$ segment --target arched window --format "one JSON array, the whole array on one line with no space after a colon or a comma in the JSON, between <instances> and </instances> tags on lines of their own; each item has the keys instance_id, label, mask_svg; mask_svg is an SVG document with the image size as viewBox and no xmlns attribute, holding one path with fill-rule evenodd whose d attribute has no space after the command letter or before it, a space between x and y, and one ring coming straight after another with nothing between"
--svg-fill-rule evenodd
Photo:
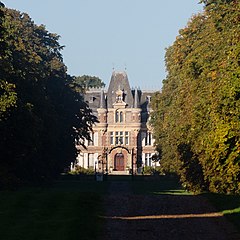
<instances>
[{"instance_id":1,"label":"arched window","mask_svg":"<svg viewBox=\"0 0 240 240\"><path fill-rule=\"evenodd\" d=\"M115 112L115 121L116 123L121 122L123 122L123 112L118 110Z\"/></svg>"},{"instance_id":2,"label":"arched window","mask_svg":"<svg viewBox=\"0 0 240 240\"><path fill-rule=\"evenodd\" d=\"M119 113L120 112L116 111L115 116L115 122L119 122Z\"/></svg>"},{"instance_id":3,"label":"arched window","mask_svg":"<svg viewBox=\"0 0 240 240\"><path fill-rule=\"evenodd\" d=\"M123 112L120 112L120 115L119 122L123 122Z\"/></svg>"}]
</instances>

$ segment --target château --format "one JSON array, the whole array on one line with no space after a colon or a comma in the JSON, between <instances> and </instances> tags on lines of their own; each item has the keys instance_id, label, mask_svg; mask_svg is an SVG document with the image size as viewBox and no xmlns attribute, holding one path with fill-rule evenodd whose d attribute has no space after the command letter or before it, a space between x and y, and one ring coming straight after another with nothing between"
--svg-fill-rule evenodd
<instances>
[{"instance_id":1,"label":"ch\u00e2teau","mask_svg":"<svg viewBox=\"0 0 240 240\"><path fill-rule=\"evenodd\" d=\"M108 90L100 89L91 89L87 90L84 96L85 100L92 110L94 115L97 116L99 122L96 123L91 134L91 141L85 141L86 150L80 146L80 152L77 158L77 165L86 168L94 168L99 171L111 174L118 174L141 173L143 167L148 166L156 166L151 157L155 154L154 141L149 123L151 108L151 98L154 93L153 91L146 91L135 88L130 88L128 77L126 71L113 71L109 85Z\"/></svg>"}]
</instances>

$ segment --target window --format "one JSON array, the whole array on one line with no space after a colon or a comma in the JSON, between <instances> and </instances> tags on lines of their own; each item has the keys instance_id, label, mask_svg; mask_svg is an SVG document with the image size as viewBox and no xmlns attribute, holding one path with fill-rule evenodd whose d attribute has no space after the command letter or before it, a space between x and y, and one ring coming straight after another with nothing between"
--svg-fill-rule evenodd
<instances>
[{"instance_id":1,"label":"window","mask_svg":"<svg viewBox=\"0 0 240 240\"><path fill-rule=\"evenodd\" d=\"M90 96L89 99L89 103L93 103L96 98L94 96Z\"/></svg>"},{"instance_id":2,"label":"window","mask_svg":"<svg viewBox=\"0 0 240 240\"><path fill-rule=\"evenodd\" d=\"M120 117L119 122L123 122L123 114L124 113L120 112Z\"/></svg>"},{"instance_id":3,"label":"window","mask_svg":"<svg viewBox=\"0 0 240 240\"><path fill-rule=\"evenodd\" d=\"M125 132L125 145L129 145L129 132Z\"/></svg>"},{"instance_id":4,"label":"window","mask_svg":"<svg viewBox=\"0 0 240 240\"><path fill-rule=\"evenodd\" d=\"M94 133L92 132L90 132L89 136L90 134L90 139L92 140L88 140L88 146L94 146Z\"/></svg>"},{"instance_id":5,"label":"window","mask_svg":"<svg viewBox=\"0 0 240 240\"><path fill-rule=\"evenodd\" d=\"M94 146L98 146L98 132L94 132L94 138L93 136Z\"/></svg>"},{"instance_id":6,"label":"window","mask_svg":"<svg viewBox=\"0 0 240 240\"><path fill-rule=\"evenodd\" d=\"M119 120L119 113L120 112L116 111L115 120L117 123Z\"/></svg>"},{"instance_id":7,"label":"window","mask_svg":"<svg viewBox=\"0 0 240 240\"><path fill-rule=\"evenodd\" d=\"M145 146L151 146L152 144L152 136L151 132L147 132L146 134L145 141Z\"/></svg>"},{"instance_id":8,"label":"window","mask_svg":"<svg viewBox=\"0 0 240 240\"><path fill-rule=\"evenodd\" d=\"M120 145L123 144L123 133L121 130L120 132L116 132L115 135L115 143L116 145Z\"/></svg>"},{"instance_id":9,"label":"window","mask_svg":"<svg viewBox=\"0 0 240 240\"><path fill-rule=\"evenodd\" d=\"M146 96L146 100L149 104L151 101L151 96L147 95L149 96Z\"/></svg>"},{"instance_id":10,"label":"window","mask_svg":"<svg viewBox=\"0 0 240 240\"><path fill-rule=\"evenodd\" d=\"M114 143L114 132L110 132L110 144L113 145Z\"/></svg>"},{"instance_id":11,"label":"window","mask_svg":"<svg viewBox=\"0 0 240 240\"><path fill-rule=\"evenodd\" d=\"M129 132L125 131L127 132L121 131L118 131L114 132L110 132L110 145L120 145L122 144L129 145Z\"/></svg>"},{"instance_id":12,"label":"window","mask_svg":"<svg viewBox=\"0 0 240 240\"><path fill-rule=\"evenodd\" d=\"M151 166L151 153L145 153L145 166Z\"/></svg>"},{"instance_id":13,"label":"window","mask_svg":"<svg viewBox=\"0 0 240 240\"><path fill-rule=\"evenodd\" d=\"M118 109L115 113L115 121L116 123L121 122L123 122L123 112L122 111L118 111Z\"/></svg>"},{"instance_id":14,"label":"window","mask_svg":"<svg viewBox=\"0 0 240 240\"><path fill-rule=\"evenodd\" d=\"M116 98L117 103L118 102L121 102L122 100L122 96L120 95L119 94Z\"/></svg>"},{"instance_id":15,"label":"window","mask_svg":"<svg viewBox=\"0 0 240 240\"><path fill-rule=\"evenodd\" d=\"M93 153L89 153L88 156L88 167L94 167L94 154Z\"/></svg>"}]
</instances>

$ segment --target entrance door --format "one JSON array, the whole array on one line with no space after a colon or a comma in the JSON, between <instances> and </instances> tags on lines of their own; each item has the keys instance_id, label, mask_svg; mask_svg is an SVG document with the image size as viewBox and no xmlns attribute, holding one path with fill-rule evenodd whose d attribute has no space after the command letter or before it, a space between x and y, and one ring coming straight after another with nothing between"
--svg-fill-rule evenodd
<instances>
[{"instance_id":1,"label":"entrance door","mask_svg":"<svg viewBox=\"0 0 240 240\"><path fill-rule=\"evenodd\" d=\"M124 171L124 155L122 153L118 153L115 155L114 162L114 170L119 171Z\"/></svg>"}]
</instances>

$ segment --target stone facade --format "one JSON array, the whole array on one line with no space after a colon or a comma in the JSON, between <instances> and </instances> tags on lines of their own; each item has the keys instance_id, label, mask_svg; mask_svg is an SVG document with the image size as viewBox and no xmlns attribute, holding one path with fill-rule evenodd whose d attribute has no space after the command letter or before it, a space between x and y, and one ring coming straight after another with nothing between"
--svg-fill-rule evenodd
<instances>
[{"instance_id":1,"label":"stone facade","mask_svg":"<svg viewBox=\"0 0 240 240\"><path fill-rule=\"evenodd\" d=\"M150 157L155 153L154 142L151 131L148 125L149 115L151 110L150 105L152 96L154 92L148 91L142 91L138 89L131 89L126 72L119 72L113 71L108 90L98 89L92 89L87 91L85 95L85 100L89 105L93 112L98 118L99 122L94 126L91 141L84 141L88 149L81 148L77 160L77 164L85 168L95 168L95 170L111 174L126 173L140 173L145 166L155 166Z\"/></svg>"}]
</instances>

